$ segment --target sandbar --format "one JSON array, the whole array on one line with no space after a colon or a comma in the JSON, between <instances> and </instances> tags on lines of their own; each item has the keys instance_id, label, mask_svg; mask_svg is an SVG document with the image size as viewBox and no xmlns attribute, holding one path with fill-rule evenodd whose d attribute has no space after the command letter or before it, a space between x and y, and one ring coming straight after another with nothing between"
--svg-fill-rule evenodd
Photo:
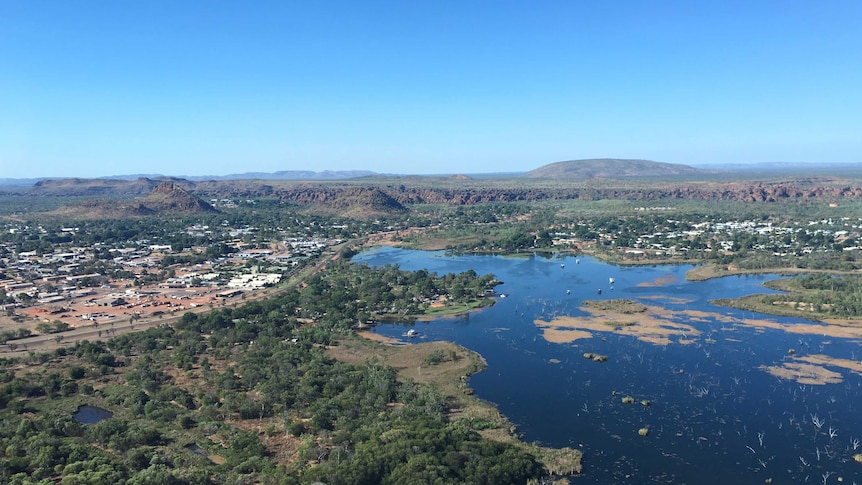
<instances>
[{"instance_id":1,"label":"sandbar","mask_svg":"<svg viewBox=\"0 0 862 485\"><path fill-rule=\"evenodd\" d=\"M584 316L562 316L549 321L538 319L533 323L542 330L542 335L545 340L555 343L569 343L576 340L590 338L597 332L614 333L622 335L630 335L642 341L660 345L666 345L674 342L673 337L678 337L676 343L691 343L690 337L696 337L701 334L694 326L680 322L702 323L709 322L717 322L723 324L722 330L730 330L734 326L745 326L757 329L773 329L795 334L826 336L838 338L862 339L862 325L843 321L831 321L827 323L781 323L763 318L740 318L724 314L699 310L673 310L651 305L644 305L634 302L607 300L600 304L587 302L579 308L588 314Z\"/></svg>"},{"instance_id":2,"label":"sandbar","mask_svg":"<svg viewBox=\"0 0 862 485\"><path fill-rule=\"evenodd\" d=\"M630 335L642 341L658 345L667 345L673 342L672 336L684 339L690 336L699 336L700 332L692 326L672 321L681 316L680 312L676 312L659 307L637 305L644 310L632 313L626 310L624 305L614 309L598 308L588 305L580 306L589 315L576 317L570 316L559 317L549 321L538 319L533 323L542 329L542 335L547 341L555 343L568 343L580 339L591 338L596 332L613 333L624 335Z\"/></svg>"},{"instance_id":3,"label":"sandbar","mask_svg":"<svg viewBox=\"0 0 862 485\"><path fill-rule=\"evenodd\" d=\"M849 359L843 359L821 354L810 355L797 357L796 360L816 365L824 365L846 369L857 374L862 375L862 362Z\"/></svg>"},{"instance_id":4,"label":"sandbar","mask_svg":"<svg viewBox=\"0 0 862 485\"><path fill-rule=\"evenodd\" d=\"M651 281L647 281L639 283L635 286L642 287L652 287L665 286L674 283L676 280L676 276L672 274L668 274L657 278Z\"/></svg>"},{"instance_id":5,"label":"sandbar","mask_svg":"<svg viewBox=\"0 0 862 485\"><path fill-rule=\"evenodd\" d=\"M820 385L841 383L844 377L839 373L828 369L822 366L803 362L792 361L776 366L760 366L761 369L779 378L787 380L793 380L801 384Z\"/></svg>"},{"instance_id":6,"label":"sandbar","mask_svg":"<svg viewBox=\"0 0 862 485\"><path fill-rule=\"evenodd\" d=\"M409 345L409 343L399 340L395 338L389 337L382 335L366 330L356 331L357 335L367 339L383 343L389 345L398 346Z\"/></svg>"}]
</instances>

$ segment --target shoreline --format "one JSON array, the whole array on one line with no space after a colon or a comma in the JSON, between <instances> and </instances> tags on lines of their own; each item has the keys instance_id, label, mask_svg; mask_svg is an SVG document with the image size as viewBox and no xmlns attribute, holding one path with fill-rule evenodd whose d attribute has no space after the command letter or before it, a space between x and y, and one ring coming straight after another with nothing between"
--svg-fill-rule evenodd
<instances>
[{"instance_id":1,"label":"shoreline","mask_svg":"<svg viewBox=\"0 0 862 485\"><path fill-rule=\"evenodd\" d=\"M523 252L502 253L498 252L465 251L464 254L491 254L506 257L527 256L534 253L552 253L570 255L583 254L597 259L605 263L622 267L627 266L666 265L696 265L685 273L685 281L696 282L707 281L711 279L740 275L771 274L782 276L792 276L806 274L862 275L862 271L854 270L837 270L809 269L793 267L746 269L724 265L702 260L675 260L667 259L643 261L618 261L608 257L607 254L587 249L568 249L555 251L543 250L534 250L529 253ZM802 318L827 325L848 326L862 323L862 319L842 318L831 318L826 315L813 315L800 312L793 312L782 309L763 306L754 307L744 301L757 297L756 293L735 299L715 300L713 304L741 310L752 311L772 316ZM386 244L391 247L397 247L408 250L429 251L430 249L407 248L397 244ZM428 315L416 320L426 321L444 315Z\"/></svg>"},{"instance_id":2,"label":"shoreline","mask_svg":"<svg viewBox=\"0 0 862 485\"><path fill-rule=\"evenodd\" d=\"M487 361L477 352L450 341L406 342L393 338L378 335L366 330L339 341L337 346L328 348L329 355L341 361L350 362L363 361L371 356L395 368L399 378L433 385L444 395L451 406L448 415L450 423L463 423L487 439L515 445L531 453L554 476L578 476L582 471L583 452L577 449L546 447L522 441L516 432L516 428L509 418L500 412L495 403L476 397L468 384L468 377L488 369ZM434 364L428 364L427 356L436 351L450 353L459 357ZM557 481L560 485L566 481Z\"/></svg>"}]
</instances>

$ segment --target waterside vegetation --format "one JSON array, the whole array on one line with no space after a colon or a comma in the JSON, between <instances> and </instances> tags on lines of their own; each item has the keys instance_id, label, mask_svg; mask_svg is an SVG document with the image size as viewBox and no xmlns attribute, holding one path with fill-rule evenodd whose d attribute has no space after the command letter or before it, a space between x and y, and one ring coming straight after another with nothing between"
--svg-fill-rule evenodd
<instances>
[{"instance_id":1,"label":"waterside vegetation","mask_svg":"<svg viewBox=\"0 0 862 485\"><path fill-rule=\"evenodd\" d=\"M461 378L481 369L481 359L464 349L451 349L430 363L420 354L407 367L442 369L459 365L456 391L442 392L433 379L413 380L373 355L382 347L353 362L333 359L339 340L356 345L351 333L358 313L376 314L382 309L407 309L424 290L441 293L456 282L477 289L494 278L471 275L434 277L391 268L373 269L342 261L309 279L306 284L265 300L207 313L186 313L178 323L94 343L86 342L48 354L32 354L25 362L41 366L23 366L11 360L3 361L0 417L4 422L0 443L4 459L1 472L5 483L37 483L44 480L66 483L307 483L318 480L327 483L414 483L418 476L422 482L521 483L550 474L531 448L518 443L505 428L499 440L485 437L479 432L506 425L502 417L472 400L470 407L458 405L468 399ZM93 425L81 425L71 415L84 403L114 412L113 417ZM569 472L578 470L579 451L569 450Z\"/></svg>"}]
</instances>

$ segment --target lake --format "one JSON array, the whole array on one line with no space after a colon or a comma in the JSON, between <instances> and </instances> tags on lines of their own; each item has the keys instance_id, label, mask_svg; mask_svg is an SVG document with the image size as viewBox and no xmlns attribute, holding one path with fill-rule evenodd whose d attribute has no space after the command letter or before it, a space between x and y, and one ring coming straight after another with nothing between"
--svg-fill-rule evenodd
<instances>
[{"instance_id":1,"label":"lake","mask_svg":"<svg viewBox=\"0 0 862 485\"><path fill-rule=\"evenodd\" d=\"M823 325L800 319L777 317L711 305L708 300L771 292L761 284L775 275L733 276L701 282L686 282L685 273L692 266L656 266L616 267L588 257L460 255L383 247L362 252L352 260L372 266L395 264L406 270L426 269L441 274L472 269L481 274L492 273L504 283L496 288L503 297L492 307L454 318L378 325L373 331L402 341L408 328L417 330L420 340L450 340L482 354L489 367L469 380L477 396L494 404L514 423L525 441L552 446L570 446L584 450L584 472L573 483L862 483L862 465L853 456L862 452L862 421L858 411L862 389L860 337L827 335ZM608 325L581 305L584 300L609 300L623 298L646 305L657 329L670 332L662 337L632 333L640 326ZM583 358L585 352L607 355L606 363ZM621 403L628 395L635 399L634 405ZM638 436L640 428L648 428L648 436Z\"/></svg>"}]
</instances>

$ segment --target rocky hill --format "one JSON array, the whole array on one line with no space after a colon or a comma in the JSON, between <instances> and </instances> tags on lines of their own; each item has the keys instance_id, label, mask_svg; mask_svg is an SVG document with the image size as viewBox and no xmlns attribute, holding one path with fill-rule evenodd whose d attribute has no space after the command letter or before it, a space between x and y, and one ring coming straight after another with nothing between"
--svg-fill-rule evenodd
<instances>
[{"instance_id":1,"label":"rocky hill","mask_svg":"<svg viewBox=\"0 0 862 485\"><path fill-rule=\"evenodd\" d=\"M93 179L73 178L44 180L35 183L27 192L34 195L45 196L82 197L116 197L143 196L149 194L158 185L167 182L173 183L187 189L191 186L191 182L182 179L168 178L150 179L143 176L134 180L108 179Z\"/></svg>"},{"instance_id":2,"label":"rocky hill","mask_svg":"<svg viewBox=\"0 0 862 485\"><path fill-rule=\"evenodd\" d=\"M614 179L623 178L691 175L708 172L685 165L634 159L586 159L557 162L546 165L526 173L522 177L529 178L554 179L590 179L601 178Z\"/></svg>"},{"instance_id":3,"label":"rocky hill","mask_svg":"<svg viewBox=\"0 0 862 485\"><path fill-rule=\"evenodd\" d=\"M173 212L206 212L215 210L203 200L213 199L277 199L299 211L321 213L361 219L406 213L412 205L432 204L467 205L485 203L555 200L618 200L641 201L714 200L766 203L781 201L813 201L833 203L862 197L862 179L830 176L784 177L777 179L741 179L724 174L710 173L703 177L650 177L570 179L551 178L476 180L465 177L407 177L372 180L301 182L250 180L193 182L183 180L158 182L144 177L135 181L117 181L72 179L46 182L25 192L5 194L43 199L46 195L88 197L88 201L66 206L56 215L85 218L111 218L138 217ZM146 194L139 193L151 185Z\"/></svg>"},{"instance_id":4,"label":"rocky hill","mask_svg":"<svg viewBox=\"0 0 862 485\"><path fill-rule=\"evenodd\" d=\"M113 198L93 198L62 207L50 213L50 215L78 219L119 219L151 216L166 213L189 213L218 212L211 205L187 192L182 186L173 182L164 182L153 187L148 195L131 199L118 197L127 194L110 194L117 196ZM83 187L99 187L100 185L90 185L75 182L72 190L76 192ZM146 184L139 179L133 187ZM110 184L111 190L116 190L118 186ZM53 186L52 191L57 189Z\"/></svg>"},{"instance_id":5,"label":"rocky hill","mask_svg":"<svg viewBox=\"0 0 862 485\"><path fill-rule=\"evenodd\" d=\"M828 177L811 177L776 181L671 181L661 180L643 181L630 179L595 181L572 181L564 184L537 179L533 182L519 181L481 182L397 183L351 185L304 183L297 184L233 183L197 184L194 193L205 198L225 197L240 198L273 197L289 203L332 212L343 209L363 206L375 213L396 213L413 204L438 204L469 205L478 203L577 199L584 200L603 200L611 199L636 201L687 200L719 200L749 202L771 202L783 200L822 200L834 203L842 199L862 197L862 185L859 181Z\"/></svg>"},{"instance_id":6,"label":"rocky hill","mask_svg":"<svg viewBox=\"0 0 862 485\"><path fill-rule=\"evenodd\" d=\"M338 215L344 217L363 219L381 216L398 214L407 212L407 208L386 192L377 187L370 186L348 187L325 187L304 185L292 191L278 191L279 198L283 201L307 206L308 211Z\"/></svg>"},{"instance_id":7,"label":"rocky hill","mask_svg":"<svg viewBox=\"0 0 862 485\"><path fill-rule=\"evenodd\" d=\"M139 202L144 206L158 212L163 212L167 211L176 212L216 212L216 210L208 203L192 195L177 183L171 182L166 182L160 184L153 188L150 194L140 199Z\"/></svg>"}]
</instances>

